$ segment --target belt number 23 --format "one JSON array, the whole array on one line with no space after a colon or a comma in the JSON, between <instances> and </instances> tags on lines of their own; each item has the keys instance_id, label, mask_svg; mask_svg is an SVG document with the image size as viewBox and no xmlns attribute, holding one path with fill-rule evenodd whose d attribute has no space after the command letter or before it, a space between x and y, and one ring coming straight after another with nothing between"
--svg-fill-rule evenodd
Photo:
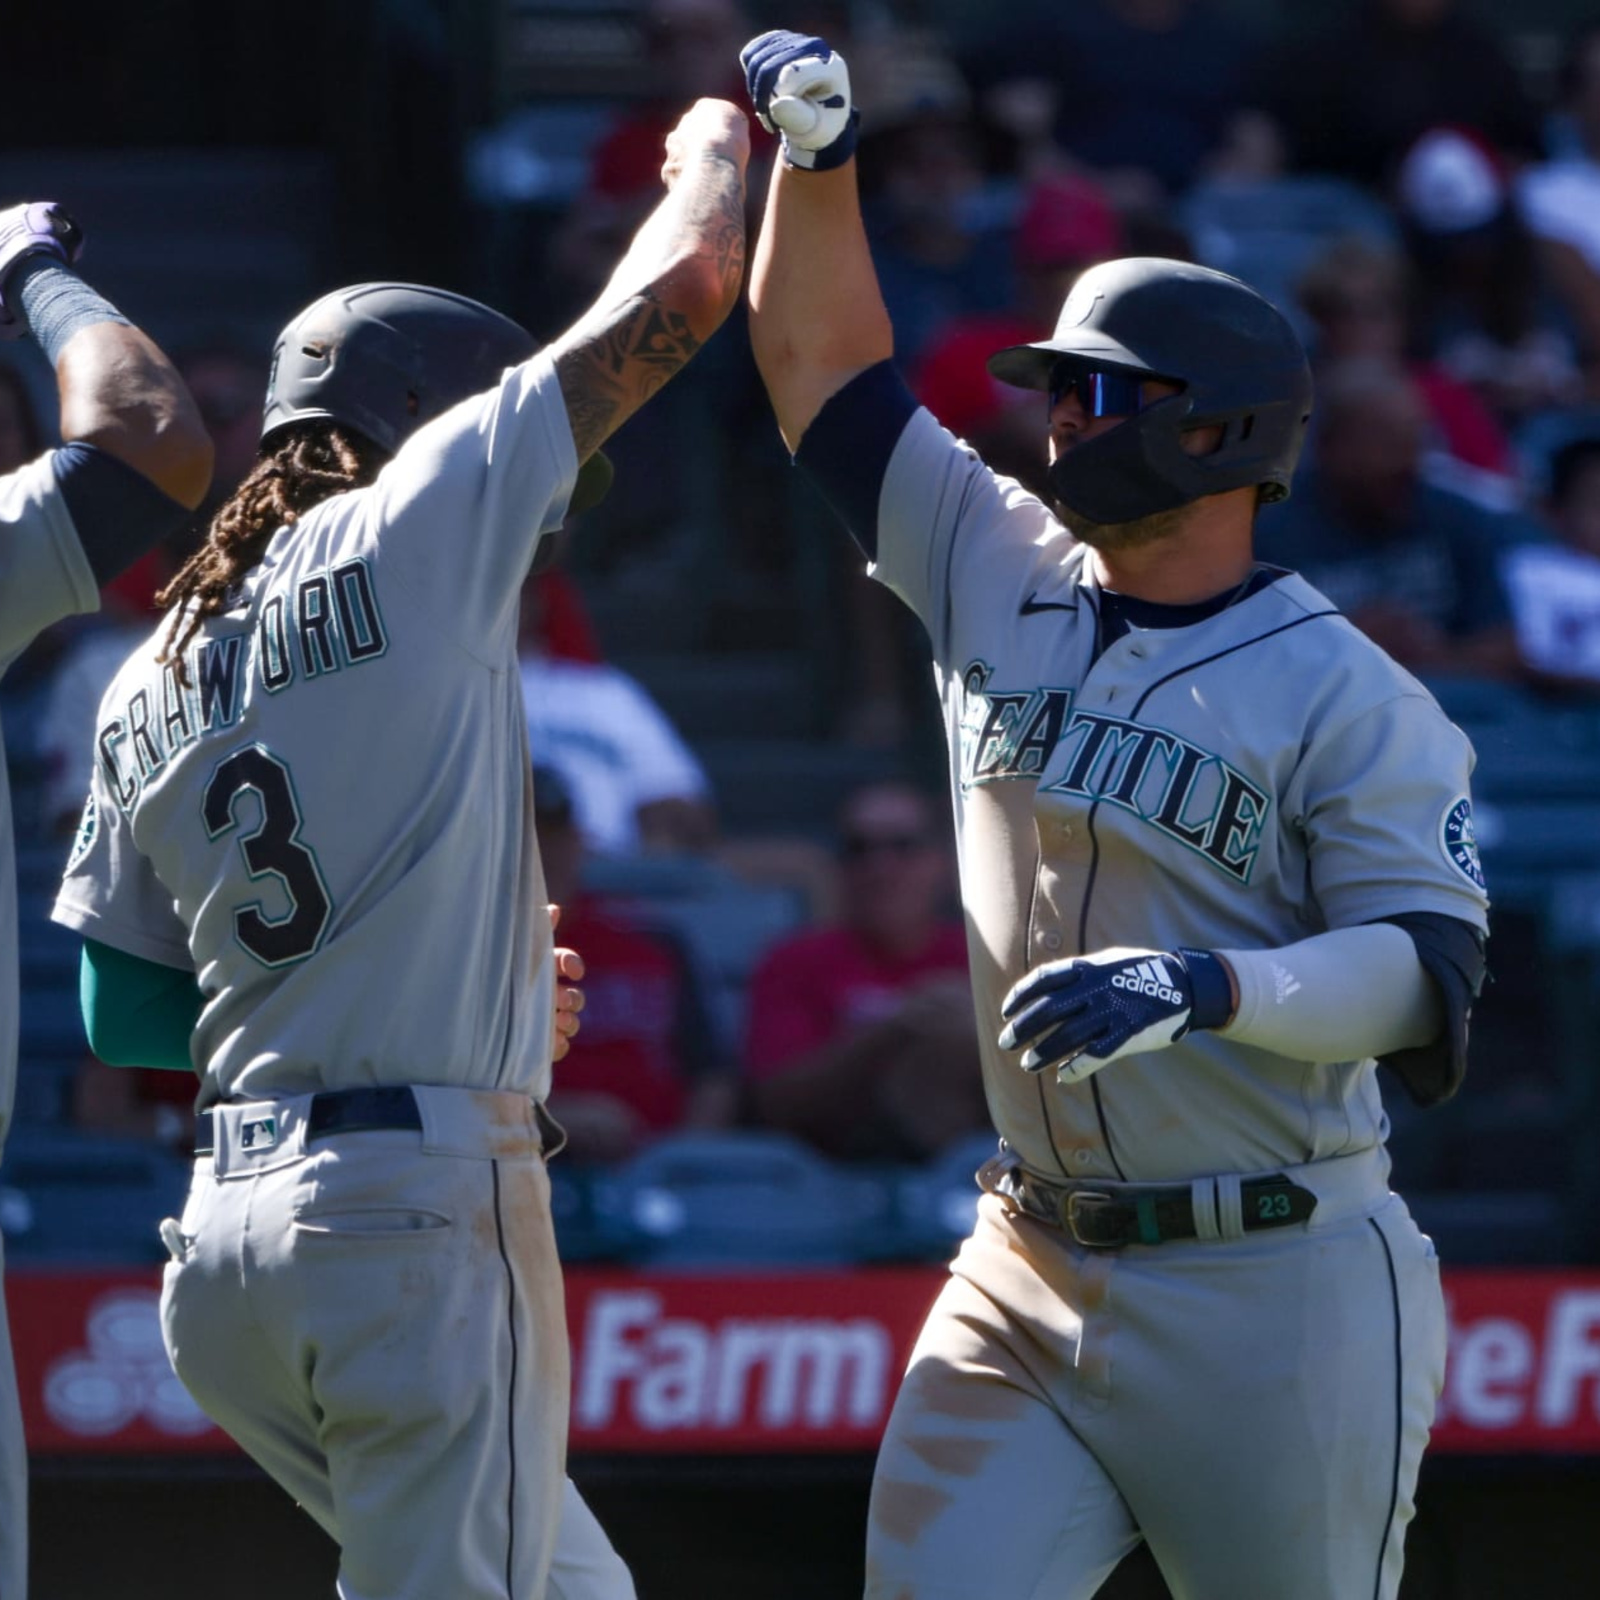
<instances>
[{"instance_id":1,"label":"belt number 23","mask_svg":"<svg viewBox=\"0 0 1600 1600\"><path fill-rule=\"evenodd\" d=\"M288 767L261 744L248 745L223 759L212 773L204 791L202 809L209 839L215 840L240 825L236 812L238 798L248 790L257 796L261 814L259 824L237 840L251 879L278 878L290 906L286 915L268 918L258 900L236 907L233 916L235 934L241 946L263 965L276 968L302 959L316 949L331 917L332 903L313 852L298 837L303 819Z\"/></svg>"}]
</instances>

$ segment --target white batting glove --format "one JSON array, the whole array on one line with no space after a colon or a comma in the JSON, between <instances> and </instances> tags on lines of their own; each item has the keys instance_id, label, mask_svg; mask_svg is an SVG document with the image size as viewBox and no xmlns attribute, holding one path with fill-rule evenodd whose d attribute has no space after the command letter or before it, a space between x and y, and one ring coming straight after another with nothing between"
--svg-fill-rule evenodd
<instances>
[{"instance_id":1,"label":"white batting glove","mask_svg":"<svg viewBox=\"0 0 1600 1600\"><path fill-rule=\"evenodd\" d=\"M859 116L852 104L848 70L845 61L820 38L779 30L761 35L746 45L740 54L750 100L764 128L781 136L782 157L791 166L815 172L843 165L855 152Z\"/></svg>"}]
</instances>

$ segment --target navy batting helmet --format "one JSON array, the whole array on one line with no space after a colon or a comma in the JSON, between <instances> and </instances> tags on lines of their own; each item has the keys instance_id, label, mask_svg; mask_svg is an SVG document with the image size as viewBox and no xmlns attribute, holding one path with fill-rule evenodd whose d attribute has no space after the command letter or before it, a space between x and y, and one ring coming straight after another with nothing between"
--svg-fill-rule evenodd
<instances>
[{"instance_id":1,"label":"navy batting helmet","mask_svg":"<svg viewBox=\"0 0 1600 1600\"><path fill-rule=\"evenodd\" d=\"M538 344L522 326L479 302L439 288L379 281L331 291L303 310L282 330L274 349L263 420L262 444L291 423L322 418L347 426L392 455L412 432L462 400L495 384L504 370L534 355ZM571 504L575 512L595 503L608 489L613 469L598 451L583 465Z\"/></svg>"},{"instance_id":2,"label":"navy batting helmet","mask_svg":"<svg viewBox=\"0 0 1600 1600\"><path fill-rule=\"evenodd\" d=\"M1312 384L1306 354L1291 324L1270 302L1241 280L1203 266L1160 258L1125 258L1089 268L1069 292L1050 340L998 350L987 365L1002 382L1047 391L1055 378L1099 370L1179 384L1181 393L1153 402L1118 426L1075 446L1052 465L1048 482L1061 503L1093 523L1130 522L1225 490L1256 485L1266 501L1286 499L1309 419ZM1183 452L1180 433L1209 425L1223 429L1217 449L1201 457Z\"/></svg>"}]
</instances>

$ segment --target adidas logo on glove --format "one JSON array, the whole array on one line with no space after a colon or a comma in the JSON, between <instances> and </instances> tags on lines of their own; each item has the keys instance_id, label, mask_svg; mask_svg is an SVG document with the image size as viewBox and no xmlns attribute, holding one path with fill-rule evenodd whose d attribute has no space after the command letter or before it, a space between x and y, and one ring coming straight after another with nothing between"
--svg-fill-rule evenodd
<instances>
[{"instance_id":1,"label":"adidas logo on glove","mask_svg":"<svg viewBox=\"0 0 1600 1600\"><path fill-rule=\"evenodd\" d=\"M1182 1005L1184 1001L1182 994L1171 986L1169 976L1164 966L1157 962L1145 961L1132 970L1117 973L1110 979L1112 986L1173 1005Z\"/></svg>"}]
</instances>

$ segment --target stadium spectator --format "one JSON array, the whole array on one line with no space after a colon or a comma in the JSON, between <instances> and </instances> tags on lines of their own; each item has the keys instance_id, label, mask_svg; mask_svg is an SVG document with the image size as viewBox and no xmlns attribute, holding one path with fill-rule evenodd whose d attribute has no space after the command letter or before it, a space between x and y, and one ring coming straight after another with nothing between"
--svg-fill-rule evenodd
<instances>
[{"instance_id":1,"label":"stadium spectator","mask_svg":"<svg viewBox=\"0 0 1600 1600\"><path fill-rule=\"evenodd\" d=\"M1551 459L1541 519L1553 537L1550 541L1517 545L1505 551L1502 566L1521 656L1536 681L1548 688L1592 696L1600 694L1600 435L1575 438L1557 449Z\"/></svg>"},{"instance_id":2,"label":"stadium spectator","mask_svg":"<svg viewBox=\"0 0 1600 1600\"><path fill-rule=\"evenodd\" d=\"M736 1081L712 1025L691 966L676 944L629 921L582 889L584 846L570 791L557 768L536 765L533 777L535 819L547 893L561 909L557 939L584 959L582 1025L557 1073L549 1108L568 1133L567 1157L582 1161L619 1160L635 1153L653 1136L678 1128L708 1129L730 1124L736 1102Z\"/></svg>"},{"instance_id":3,"label":"stadium spectator","mask_svg":"<svg viewBox=\"0 0 1600 1600\"><path fill-rule=\"evenodd\" d=\"M635 678L601 659L575 588L558 569L531 576L523 589L519 654L530 747L537 762L558 768L572 795L576 817L588 849L610 855L704 851L717 835L716 809L704 770L659 706Z\"/></svg>"},{"instance_id":4,"label":"stadium spectator","mask_svg":"<svg viewBox=\"0 0 1600 1600\"><path fill-rule=\"evenodd\" d=\"M546 304L528 306L527 320L536 333L561 327L602 289L631 234L658 198L663 143L685 108L701 95L746 103L736 55L749 30L739 0L647 0L636 15L643 46L633 98L622 103L590 152L586 182L548 243ZM752 175L776 143L752 118L750 123ZM619 488L627 493L631 474L623 472Z\"/></svg>"},{"instance_id":5,"label":"stadium spectator","mask_svg":"<svg viewBox=\"0 0 1600 1600\"><path fill-rule=\"evenodd\" d=\"M974 114L970 90L955 63L917 35L907 33L862 64L867 86L858 89L865 106L857 155L864 213L900 358L911 364L942 328L958 317L1006 309L1013 301L1010 210L1004 190L991 182L991 164L1004 161L987 143L986 131Z\"/></svg>"},{"instance_id":6,"label":"stadium spectator","mask_svg":"<svg viewBox=\"0 0 1600 1600\"><path fill-rule=\"evenodd\" d=\"M1418 290L1419 343L1442 369L1471 386L1509 427L1532 412L1573 403L1582 397L1583 380L1562 312L1542 274L1534 242L1515 206L1505 162L1479 138L1455 128L1434 128L1423 134L1402 157L1393 190Z\"/></svg>"},{"instance_id":7,"label":"stadium spectator","mask_svg":"<svg viewBox=\"0 0 1600 1600\"><path fill-rule=\"evenodd\" d=\"M900 783L877 783L852 792L841 809L836 840L841 880L839 922L780 941L767 952L751 980L744 1066L750 1111L756 1121L798 1135L834 1158L903 1160L926 1157L957 1138L986 1126L963 926L950 912L952 866L943 823L925 793Z\"/></svg>"},{"instance_id":8,"label":"stadium spectator","mask_svg":"<svg viewBox=\"0 0 1600 1600\"><path fill-rule=\"evenodd\" d=\"M1497 561L1506 544L1524 533L1519 520L1424 481L1420 472L1428 419L1423 398L1399 364L1370 357L1348 361L1322 374L1317 394L1315 465L1300 476L1288 503L1263 509L1258 526L1260 559L1299 571L1399 662L1421 675L1466 673L1493 678L1515 678L1519 668L1506 598L1497 576Z\"/></svg>"},{"instance_id":9,"label":"stadium spectator","mask_svg":"<svg viewBox=\"0 0 1600 1600\"><path fill-rule=\"evenodd\" d=\"M1314 327L1310 351L1315 367L1324 369L1356 357L1405 363L1412 382L1427 404L1432 435L1425 469L1440 469L1438 481L1462 488L1460 467L1471 469L1471 475L1488 474L1503 499L1511 492L1515 468L1508 439L1492 411L1471 387L1430 361L1409 359L1412 348L1406 258L1399 249L1363 236L1336 238L1311 261L1296 284L1297 299ZM1438 459L1442 454L1458 467L1453 471Z\"/></svg>"},{"instance_id":10,"label":"stadium spectator","mask_svg":"<svg viewBox=\"0 0 1600 1600\"><path fill-rule=\"evenodd\" d=\"M590 197L635 209L649 206L658 190L664 141L686 106L701 96L723 97L744 104L743 83L736 59L749 25L737 0L649 0L641 15L646 54L641 77L648 95L640 104L623 112L598 143L591 160ZM752 141L769 151L772 141L757 127L752 127Z\"/></svg>"},{"instance_id":11,"label":"stadium spectator","mask_svg":"<svg viewBox=\"0 0 1600 1600\"><path fill-rule=\"evenodd\" d=\"M193 1072L108 1065L87 1053L78 1064L72 1084L71 1117L74 1126L87 1132L148 1140L188 1156L192 1153L198 1078Z\"/></svg>"},{"instance_id":12,"label":"stadium spectator","mask_svg":"<svg viewBox=\"0 0 1600 1600\"><path fill-rule=\"evenodd\" d=\"M1254 43L1225 8L1206 0L1087 0L1069 7L1046 0L1010 0L1004 29L989 14L961 29L960 57L982 90L984 105L1014 119L1018 107L1047 103L1056 145L1071 161L1089 170L1126 209L1156 209L1216 163L1233 140Z\"/></svg>"},{"instance_id":13,"label":"stadium spectator","mask_svg":"<svg viewBox=\"0 0 1600 1600\"><path fill-rule=\"evenodd\" d=\"M1474 130L1492 149L1518 159L1533 156L1539 147L1538 117L1498 36L1475 22L1458 0L1363 0L1335 8L1329 25L1291 39L1266 52L1253 78L1251 96L1285 131L1290 165L1296 170L1340 175L1372 188L1387 189L1402 156L1426 130L1445 125Z\"/></svg>"},{"instance_id":14,"label":"stadium spectator","mask_svg":"<svg viewBox=\"0 0 1600 1600\"><path fill-rule=\"evenodd\" d=\"M1518 200L1527 225L1538 241L1548 279L1581 337L1592 395L1600 395L1600 23L1587 22L1576 30L1567 44L1560 72L1562 118L1567 144L1553 160L1523 172L1518 183Z\"/></svg>"}]
</instances>

